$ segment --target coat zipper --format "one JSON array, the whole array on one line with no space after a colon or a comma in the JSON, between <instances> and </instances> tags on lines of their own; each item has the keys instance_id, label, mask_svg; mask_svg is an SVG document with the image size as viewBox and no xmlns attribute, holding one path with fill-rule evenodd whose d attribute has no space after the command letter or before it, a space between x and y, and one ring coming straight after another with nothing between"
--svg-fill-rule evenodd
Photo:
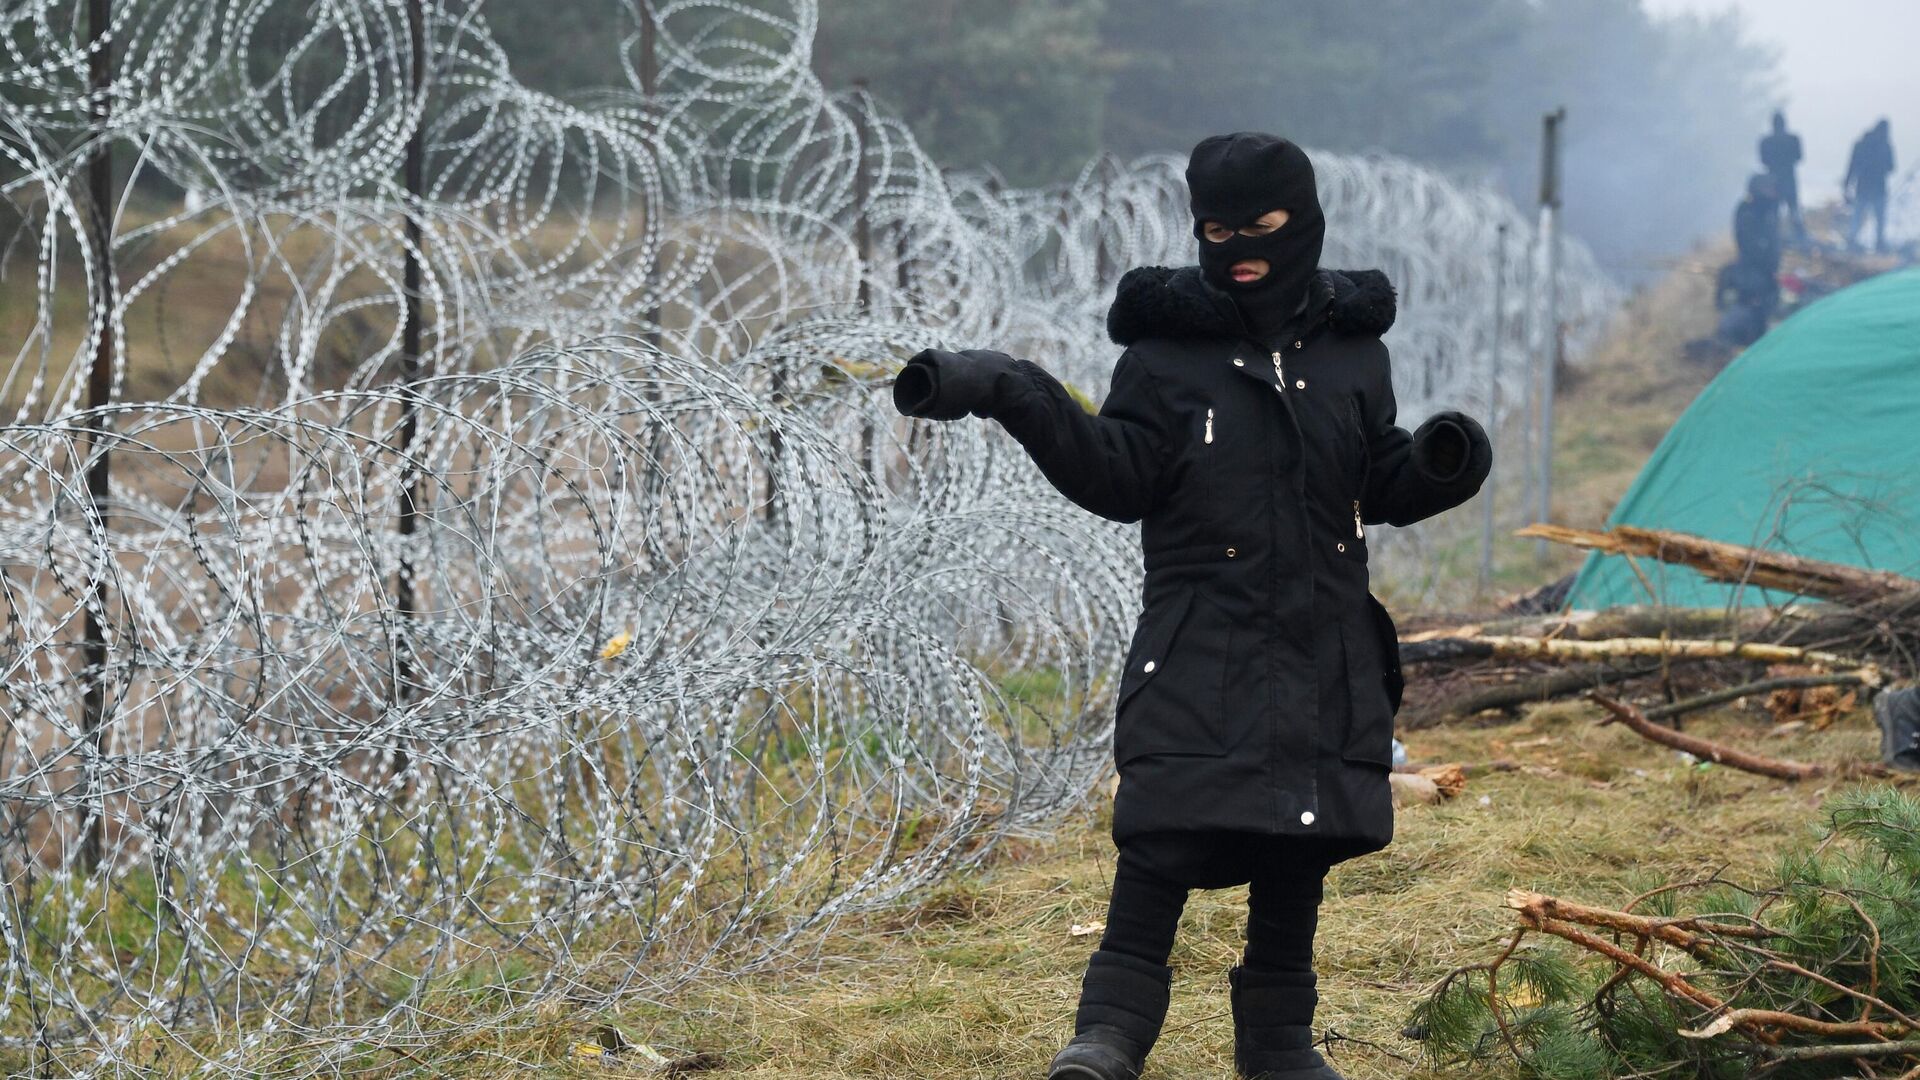
<instances>
[{"instance_id":1,"label":"coat zipper","mask_svg":"<svg viewBox=\"0 0 1920 1080\"><path fill-rule=\"evenodd\" d=\"M1210 445L1213 440L1213 420L1214 410L1210 406L1207 411L1205 434L1204 441Z\"/></svg>"},{"instance_id":2,"label":"coat zipper","mask_svg":"<svg viewBox=\"0 0 1920 1080\"><path fill-rule=\"evenodd\" d=\"M1281 350L1273 350L1271 356L1276 378L1275 390L1284 397L1285 381ZM1318 768L1317 763L1310 768L1308 804L1316 809L1318 805L1317 794ZM1275 702L1275 711L1270 714L1269 734L1270 746L1276 748L1280 745L1277 702ZM1271 796L1270 805L1274 820L1278 824L1279 810L1279 785L1274 785L1270 788ZM1317 750L1311 725L1307 737L1308 750L1307 761L1314 762ZM1277 691L1278 679L1274 677L1272 661L1269 659L1269 677ZM1272 751L1270 749L1267 767L1273 769Z\"/></svg>"},{"instance_id":3,"label":"coat zipper","mask_svg":"<svg viewBox=\"0 0 1920 1080\"><path fill-rule=\"evenodd\" d=\"M1360 501L1356 498L1353 502L1353 511L1355 531L1356 538L1364 539L1365 534L1363 529L1361 515Z\"/></svg>"}]
</instances>

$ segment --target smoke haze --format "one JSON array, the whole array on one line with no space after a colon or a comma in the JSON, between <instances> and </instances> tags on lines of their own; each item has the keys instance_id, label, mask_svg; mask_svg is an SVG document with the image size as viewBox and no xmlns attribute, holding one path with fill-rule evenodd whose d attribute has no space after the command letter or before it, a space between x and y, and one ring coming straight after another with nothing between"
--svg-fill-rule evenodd
<instances>
[{"instance_id":1,"label":"smoke haze","mask_svg":"<svg viewBox=\"0 0 1920 1080\"><path fill-rule=\"evenodd\" d=\"M1805 152L1800 181L1805 198L1816 202L1837 197L1852 142L1880 117L1889 118L1900 176L1906 176L1920 156L1920 3L1907 0L1748 0L1646 0L1649 10L1660 14L1738 11L1755 38L1779 49L1783 94L1774 104L1785 104L1790 127L1801 134Z\"/></svg>"}]
</instances>

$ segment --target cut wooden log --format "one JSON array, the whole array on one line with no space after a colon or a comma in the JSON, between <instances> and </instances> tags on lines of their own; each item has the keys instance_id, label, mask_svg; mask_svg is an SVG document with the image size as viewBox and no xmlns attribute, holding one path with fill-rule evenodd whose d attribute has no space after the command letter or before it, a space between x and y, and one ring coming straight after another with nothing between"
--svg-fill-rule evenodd
<instances>
[{"instance_id":1,"label":"cut wooden log","mask_svg":"<svg viewBox=\"0 0 1920 1080\"><path fill-rule=\"evenodd\" d=\"M1456 797L1466 789L1468 779L1467 768L1461 762L1422 767L1417 774L1434 782L1443 796L1450 799Z\"/></svg>"},{"instance_id":2,"label":"cut wooden log","mask_svg":"<svg viewBox=\"0 0 1920 1080\"><path fill-rule=\"evenodd\" d=\"M1443 792L1434 780L1418 773L1393 772L1389 776L1393 804L1396 808L1439 803L1443 798Z\"/></svg>"},{"instance_id":3,"label":"cut wooden log","mask_svg":"<svg viewBox=\"0 0 1920 1080\"><path fill-rule=\"evenodd\" d=\"M1729 613L1719 610L1633 606L1596 611L1580 610L1548 615L1479 619L1409 617L1400 621L1400 641L1405 645L1434 641L1486 636L1597 640L1631 637L1666 637L1697 639L1765 639L1763 632L1785 621L1806 622L1806 618L1784 618L1780 613L1748 608Z\"/></svg>"},{"instance_id":4,"label":"cut wooden log","mask_svg":"<svg viewBox=\"0 0 1920 1080\"><path fill-rule=\"evenodd\" d=\"M1661 657L1671 659L1736 659L1770 663L1802 663L1850 670L1860 667L1858 660L1827 651L1757 642L1641 637L1592 641L1557 638L1478 636L1430 640L1402 645L1402 664L1452 660L1481 660L1485 659L1563 661Z\"/></svg>"},{"instance_id":5,"label":"cut wooden log","mask_svg":"<svg viewBox=\"0 0 1920 1080\"><path fill-rule=\"evenodd\" d=\"M1920 580L1885 571L1872 570L1712 540L1685 533L1620 525L1600 532L1547 523L1537 523L1518 530L1517 536L1544 539L1605 553L1647 557L1692 568L1712 580L1745 584L1854 605L1900 596L1920 597Z\"/></svg>"},{"instance_id":6,"label":"cut wooden log","mask_svg":"<svg viewBox=\"0 0 1920 1080\"><path fill-rule=\"evenodd\" d=\"M1555 625L1536 633L1512 632L1515 636L1532 636L1600 640L1633 637L1662 637L1705 639L1750 639L1769 622L1769 612L1744 610L1731 613L1721 610L1642 606L1632 606L1604 610L1561 613Z\"/></svg>"}]
</instances>

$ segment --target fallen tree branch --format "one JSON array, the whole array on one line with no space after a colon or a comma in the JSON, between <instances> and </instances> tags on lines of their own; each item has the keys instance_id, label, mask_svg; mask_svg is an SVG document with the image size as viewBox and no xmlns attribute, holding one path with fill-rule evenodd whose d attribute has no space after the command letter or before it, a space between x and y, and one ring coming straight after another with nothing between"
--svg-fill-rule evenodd
<instances>
[{"instance_id":1,"label":"fallen tree branch","mask_svg":"<svg viewBox=\"0 0 1920 1080\"><path fill-rule=\"evenodd\" d=\"M1435 719L1460 718L1491 709L1508 709L1519 705L1542 701L1616 682L1644 677L1659 672L1659 665L1624 668L1602 663L1552 672L1480 688L1447 701L1441 707Z\"/></svg>"},{"instance_id":2,"label":"fallen tree branch","mask_svg":"<svg viewBox=\"0 0 1920 1080\"><path fill-rule=\"evenodd\" d=\"M1858 604L1903 594L1920 597L1920 581L1890 572L1865 569L1712 540L1685 533L1620 525L1602 532L1546 523L1536 523L1516 531L1518 536L1543 539L1604 553L1645 556L1688 567L1713 580L1778 590L1815 598Z\"/></svg>"},{"instance_id":3,"label":"fallen tree branch","mask_svg":"<svg viewBox=\"0 0 1920 1080\"><path fill-rule=\"evenodd\" d=\"M1556 936L1605 957L1658 983L1669 993L1717 1012L1725 1008L1724 1001L1648 960L1583 929L1571 920L1553 916L1554 908L1569 906L1551 897L1516 889L1509 893L1507 906L1515 909L1523 926ZM1756 1038L1769 1043L1778 1040L1774 1028L1830 1037L1858 1037L1892 1039L1912 1033L1904 1024L1867 1021L1835 1023L1775 1010L1744 1008L1725 1011L1701 1029L1679 1031L1684 1037L1710 1039L1738 1027ZM1650 936L1673 943L1676 936L1698 943L1699 939L1674 927L1651 926L1645 935L1621 925L1610 928L1644 938ZM1584 913L1593 914L1599 910L1570 905ZM1642 917L1627 916L1628 921L1653 922Z\"/></svg>"},{"instance_id":4,"label":"fallen tree branch","mask_svg":"<svg viewBox=\"0 0 1920 1080\"><path fill-rule=\"evenodd\" d=\"M1729 611L1656 606L1634 606L1588 612L1562 613L1553 632L1536 635L1598 640L1628 637L1651 637L1759 639L1758 631L1766 624L1770 613L1746 610Z\"/></svg>"},{"instance_id":5,"label":"fallen tree branch","mask_svg":"<svg viewBox=\"0 0 1920 1080\"><path fill-rule=\"evenodd\" d=\"M1398 773L1420 773L1429 769L1458 767L1463 776L1470 779L1495 773L1520 772L1524 766L1511 760L1497 759L1488 762L1478 763L1439 763L1427 764L1411 763L1392 766L1392 771Z\"/></svg>"},{"instance_id":6,"label":"fallen tree branch","mask_svg":"<svg viewBox=\"0 0 1920 1080\"><path fill-rule=\"evenodd\" d=\"M1436 1062L1481 1061L1503 1044L1529 1075L1772 1076L1778 1070L1830 1062L1829 1072L1920 1080L1920 1010L1910 1006L1909 951L1897 951L1920 916L1920 878L1886 871L1920 832L1920 796L1889 788L1852 787L1822 801L1834 830L1813 849L1782 861L1775 887L1747 887L1722 879L1719 869L1637 894L1623 910L1610 910L1519 888L1507 892L1504 904L1516 914L1516 932L1492 962L1454 970L1416 1007L1415 1020ZM1502 970L1509 962L1529 969L1552 952L1518 953L1522 934L1551 934L1584 955L1558 977L1523 969L1518 977L1529 993L1513 1004L1562 1011L1579 1043L1530 1039L1509 1022L1499 990L1512 976ZM1643 1039L1621 1047L1608 1035L1634 1027L1682 1036L1657 1046ZM1662 896L1657 912L1635 909Z\"/></svg>"},{"instance_id":7,"label":"fallen tree branch","mask_svg":"<svg viewBox=\"0 0 1920 1080\"><path fill-rule=\"evenodd\" d=\"M1763 1054L1770 1062L1785 1063L1837 1059L1895 1057L1912 1054L1920 1055L1920 1040L1909 1041L1774 1047L1764 1049Z\"/></svg>"},{"instance_id":8,"label":"fallen tree branch","mask_svg":"<svg viewBox=\"0 0 1920 1080\"><path fill-rule=\"evenodd\" d=\"M1506 905L1517 910L1535 911L1543 918L1551 918L1643 937L1655 938L1691 953L1710 944L1710 937L1714 935L1762 940L1779 936L1774 932L1758 925L1716 922L1702 916L1660 918L1589 906L1548 895L1515 888L1509 891Z\"/></svg>"},{"instance_id":9,"label":"fallen tree branch","mask_svg":"<svg viewBox=\"0 0 1920 1080\"><path fill-rule=\"evenodd\" d=\"M1772 956L1766 962L1766 966L1823 984L1841 993L1878 1008L1891 1015L1911 1032L1920 1032L1920 1022L1871 992L1862 992L1829 977L1810 970L1798 964Z\"/></svg>"},{"instance_id":10,"label":"fallen tree branch","mask_svg":"<svg viewBox=\"0 0 1920 1080\"><path fill-rule=\"evenodd\" d=\"M1765 679L1716 691L1644 711L1647 720L1659 721L1752 695L1782 689L1843 685L1879 686L1882 680L1877 668L1865 667L1852 671L1806 676L1787 676Z\"/></svg>"},{"instance_id":11,"label":"fallen tree branch","mask_svg":"<svg viewBox=\"0 0 1920 1080\"><path fill-rule=\"evenodd\" d=\"M1641 605L1532 615L1442 619L1434 617L1409 616L1402 624L1402 643L1451 638L1470 638L1482 635L1566 638L1600 640L1624 637L1756 638L1775 614L1761 611L1728 611Z\"/></svg>"},{"instance_id":12,"label":"fallen tree branch","mask_svg":"<svg viewBox=\"0 0 1920 1080\"><path fill-rule=\"evenodd\" d=\"M1792 1013L1762 1009L1734 1009L1718 1017L1703 1028L1695 1030L1681 1030L1677 1033L1688 1038L1705 1039L1715 1037L1737 1027L1753 1032L1766 1028L1779 1028L1828 1037L1894 1038L1910 1033L1904 1024L1861 1021L1841 1023L1822 1021Z\"/></svg>"},{"instance_id":13,"label":"fallen tree branch","mask_svg":"<svg viewBox=\"0 0 1920 1080\"><path fill-rule=\"evenodd\" d=\"M1656 724L1636 707L1595 692L1589 697L1613 715L1601 724L1617 721L1650 741L1691 754L1695 757L1740 770L1789 781L1832 777L1849 778L1890 776L1890 770L1878 763L1846 763L1839 766L1774 759L1732 748Z\"/></svg>"},{"instance_id":14,"label":"fallen tree branch","mask_svg":"<svg viewBox=\"0 0 1920 1080\"><path fill-rule=\"evenodd\" d=\"M1692 1001L1705 1008L1717 1011L1725 1006L1722 1000L1642 958L1573 924L1547 917L1538 910L1523 906L1516 909L1523 926L1559 937L1605 957L1652 980L1674 996ZM1508 906L1514 906L1511 896Z\"/></svg>"},{"instance_id":15,"label":"fallen tree branch","mask_svg":"<svg viewBox=\"0 0 1920 1080\"><path fill-rule=\"evenodd\" d=\"M1795 663L1846 669L1860 668L1858 660L1827 651L1757 642L1640 637L1597 640L1495 636L1479 636L1460 638L1443 638L1402 645L1402 664L1467 659L1488 659L1561 661L1656 657L1675 659L1735 659L1769 663Z\"/></svg>"}]
</instances>

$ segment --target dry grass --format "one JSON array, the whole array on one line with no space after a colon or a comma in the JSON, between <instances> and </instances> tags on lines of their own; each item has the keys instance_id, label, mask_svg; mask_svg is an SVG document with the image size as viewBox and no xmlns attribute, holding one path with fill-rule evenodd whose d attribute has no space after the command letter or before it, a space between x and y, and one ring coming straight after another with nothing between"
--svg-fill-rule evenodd
<instances>
[{"instance_id":1,"label":"dry grass","mask_svg":"<svg viewBox=\"0 0 1920 1080\"><path fill-rule=\"evenodd\" d=\"M911 907L843 918L812 954L745 978L700 978L661 1001L630 1000L612 1011L589 1010L553 999L509 1023L488 1023L512 989L532 983L532 957L503 955L489 974L472 969L430 996L423 1008L448 1035L402 1046L367 1046L351 1071L369 1076L438 1075L464 1078L591 1077L647 1074L636 1053L595 1061L574 1056L576 1043L595 1044L603 1027L673 1058L706 1053L721 1063L709 1076L827 1080L914 1077L990 1080L1037 1078L1070 1030L1080 974L1096 938L1071 935L1072 926L1104 918L1114 863L1107 804L1098 798L1045 839L1005 841L982 867L949 880ZM1424 989L1453 966L1490 957L1513 926L1502 899L1515 886L1616 906L1653 883L1721 872L1735 880L1761 878L1783 849L1807 836L1830 786L1794 785L1713 767L1702 770L1614 725L1600 728L1598 707L1561 702L1534 708L1516 724L1419 732L1410 748L1419 760L1515 761L1520 770L1476 776L1455 801L1400 811L1395 842L1381 853L1342 864L1331 876L1316 949L1323 1001L1315 1026L1338 1034L1332 1059L1351 1080L1503 1079L1512 1073L1429 1065L1401 1030ZM1242 949L1246 890L1241 887L1192 893L1171 960L1176 972L1171 1015L1142 1080L1233 1076L1225 974ZM1690 719L1687 730L1806 761L1861 760L1875 753L1878 735L1865 708L1824 730L1771 735L1772 717L1755 706Z\"/></svg>"},{"instance_id":2,"label":"dry grass","mask_svg":"<svg viewBox=\"0 0 1920 1080\"><path fill-rule=\"evenodd\" d=\"M1762 873L1784 844L1804 835L1827 788L1789 785L1713 767L1702 771L1616 727L1599 728L1597 707L1554 704L1506 727L1424 733L1412 749L1423 759L1520 761L1523 771L1479 777L1452 803L1401 811L1395 843L1385 851L1335 868L1317 946L1323 998L1318 1024L1358 1042L1337 1046L1333 1060L1352 1078L1494 1075L1413 1067L1421 1046L1398 1033L1423 988L1454 965L1485 957L1512 924L1501 899L1514 886L1608 902L1622 901L1647 884L1722 869L1736 878ZM610 1017L554 1018L563 1033L538 1040L562 1048L603 1022L670 1055L717 1052L727 1065L714 1075L825 1080L895 1076L973 1078L1039 1077L1053 1051L1070 1035L1079 976L1095 938L1070 936L1070 926L1103 918L1114 862L1104 804L1063 825L1052 841L1010 844L985 869L955 879L912 910L844 921L819 957L750 980L700 982L668 1006L631 1006ZM1231 1032L1224 978L1243 944L1245 888L1194 892L1176 944L1174 1000L1165 1033L1142 1080L1231 1075ZM1863 709L1826 731L1765 738L1766 718L1729 713L1689 723L1689 731L1761 741L1767 752L1809 760L1859 759L1874 754L1878 736ZM563 1057L543 1065L541 1075L600 1075L606 1067L574 1064Z\"/></svg>"},{"instance_id":3,"label":"dry grass","mask_svg":"<svg viewBox=\"0 0 1920 1080\"><path fill-rule=\"evenodd\" d=\"M817 952L747 979L699 981L663 1002L631 1002L610 1013L581 1012L554 1001L529 1025L469 1028L501 1000L487 988L450 989L430 1010L467 1032L431 1046L369 1049L353 1071L371 1075L420 1071L463 1077L600 1076L639 1072L636 1059L580 1060L570 1050L605 1025L667 1054L716 1053L724 1067L707 1075L818 1080L876 1077L1035 1078L1070 1031L1079 977L1095 938L1071 936L1069 927L1103 918L1113 866L1106 805L1098 804L1060 824L1052 839L1004 842L987 866L953 878L911 909L843 918ZM1416 1064L1421 1045L1398 1034L1423 989L1452 966L1487 957L1512 924L1501 902L1511 886L1619 903L1650 883L1720 870L1735 878L1756 876L1807 830L1828 788L1771 781L1715 767L1702 771L1616 727L1597 728L1598 708L1562 703L1536 708L1513 726L1420 731L1410 749L1422 761L1515 759L1523 770L1477 777L1459 800L1402 812L1393 846L1334 870L1317 948L1323 999L1317 1025L1347 1038L1331 1058L1351 1078L1502 1076ZM1604 346L1564 384L1557 443L1555 519L1581 526L1599 525L1669 426L1717 370L1681 359L1682 343L1712 330L1711 275L1722 253L1709 251L1685 261L1669 280L1634 297ZM1225 973L1241 949L1245 888L1194 893L1172 959L1177 971L1171 1016L1143 1080L1232 1076ZM1875 755L1878 737L1864 708L1823 731L1769 737L1766 717L1729 712L1689 720L1688 729L1802 760L1859 760ZM1579 554L1566 549L1536 567L1508 545L1509 580L1535 584L1577 566ZM498 982L524 981L525 959L507 957Z\"/></svg>"}]
</instances>

